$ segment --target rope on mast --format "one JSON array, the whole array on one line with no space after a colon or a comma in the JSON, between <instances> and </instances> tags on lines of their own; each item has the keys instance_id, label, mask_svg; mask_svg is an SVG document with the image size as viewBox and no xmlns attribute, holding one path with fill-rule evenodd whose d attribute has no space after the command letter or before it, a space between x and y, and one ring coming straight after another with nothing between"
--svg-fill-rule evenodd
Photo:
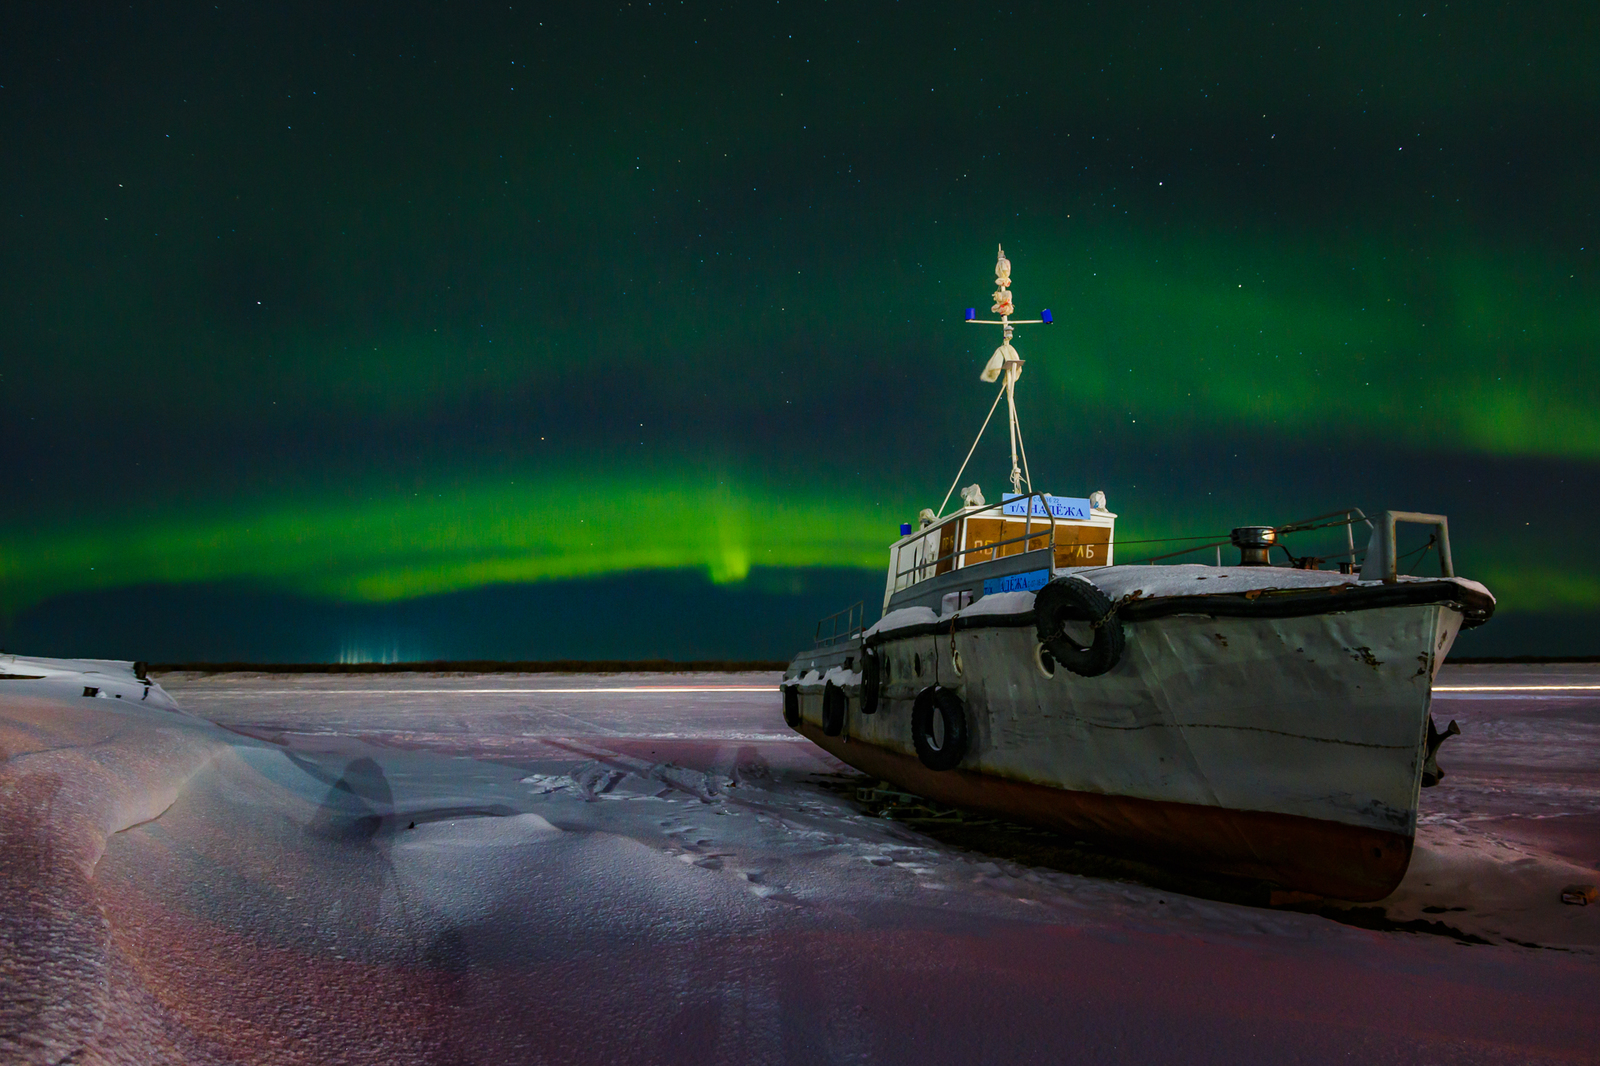
<instances>
[{"instance_id":1,"label":"rope on mast","mask_svg":"<svg viewBox=\"0 0 1600 1066\"><path fill-rule=\"evenodd\" d=\"M991 409L960 468L936 515L936 518L942 516L942 512L950 497L953 493L961 477L985 431L1000 399L1004 394L1004 388L997 395Z\"/></svg>"}]
</instances>

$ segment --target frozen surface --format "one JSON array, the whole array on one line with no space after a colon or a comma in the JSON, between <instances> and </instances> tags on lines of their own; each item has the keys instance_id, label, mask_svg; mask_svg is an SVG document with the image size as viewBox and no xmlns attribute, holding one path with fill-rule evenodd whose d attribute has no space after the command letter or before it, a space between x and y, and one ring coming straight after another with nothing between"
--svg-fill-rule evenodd
<instances>
[{"instance_id":1,"label":"frozen surface","mask_svg":"<svg viewBox=\"0 0 1600 1066\"><path fill-rule=\"evenodd\" d=\"M1434 713L1465 730L1442 749L1445 783L1424 793L1418 860L1386 911L1479 938L1363 929L1308 913L1227 904L958 849L863 811L844 768L781 725L777 676L166 676L160 680L187 714L59 693L33 698L14 680L0 697L0 1060L30 1062L732 1062L1596 1062L1600 908L1561 905L1561 886L1600 877L1600 669L1445 669Z\"/></svg>"}]
</instances>

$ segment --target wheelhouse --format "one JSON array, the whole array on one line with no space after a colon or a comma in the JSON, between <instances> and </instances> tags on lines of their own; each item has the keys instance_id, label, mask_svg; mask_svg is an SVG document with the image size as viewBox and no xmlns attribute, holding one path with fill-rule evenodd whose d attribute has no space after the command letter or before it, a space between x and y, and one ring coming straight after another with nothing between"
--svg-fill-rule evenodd
<instances>
[{"instance_id":1,"label":"wheelhouse","mask_svg":"<svg viewBox=\"0 0 1600 1066\"><path fill-rule=\"evenodd\" d=\"M1101 497L1094 500L1058 497L1041 492L1007 495L998 503L966 506L943 518L925 518L917 531L902 526L902 537L891 546L883 610L922 605L940 609L963 606L990 592L1034 590L1045 585L1058 570L1075 567L1112 565L1115 515L1105 508Z\"/></svg>"}]
</instances>

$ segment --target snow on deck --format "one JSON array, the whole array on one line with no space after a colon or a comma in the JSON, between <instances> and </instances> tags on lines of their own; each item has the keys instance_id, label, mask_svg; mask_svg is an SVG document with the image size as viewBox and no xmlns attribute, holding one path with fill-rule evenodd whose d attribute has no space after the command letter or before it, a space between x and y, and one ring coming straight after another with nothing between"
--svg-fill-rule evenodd
<instances>
[{"instance_id":1,"label":"snow on deck","mask_svg":"<svg viewBox=\"0 0 1600 1066\"><path fill-rule=\"evenodd\" d=\"M1217 567L1193 564L1066 568L1055 572L1089 581L1113 600L1135 595L1143 599L1242 594L1249 592L1323 588L1342 586L1375 588L1385 586L1382 581L1361 581L1358 576L1323 570L1300 570L1278 567ZM1036 594L1030 590L984 594L956 612L963 617L1024 614L1032 610ZM892 610L865 632L866 637L939 622L942 616L926 606ZM1400 575L1400 583L1447 581L1495 600L1483 584L1469 579Z\"/></svg>"},{"instance_id":2,"label":"snow on deck","mask_svg":"<svg viewBox=\"0 0 1600 1066\"><path fill-rule=\"evenodd\" d=\"M1309 914L1227 904L946 845L907 826L869 816L852 796L853 774L782 726L777 675L168 675L160 680L187 714L63 691L32 698L19 680L0 686L0 1058L6 1061L277 1062L591 1062L778 1063L1584 1061L1600 1043L1592 993L1600 968L1600 907L1563 907L1555 897L1566 880L1600 877L1600 668L1445 668L1434 712L1465 730L1443 748L1446 782L1423 794L1418 860L1387 908L1390 919L1439 922L1491 943L1467 947L1449 936L1370 931Z\"/></svg>"},{"instance_id":3,"label":"snow on deck","mask_svg":"<svg viewBox=\"0 0 1600 1066\"><path fill-rule=\"evenodd\" d=\"M1239 593L1247 591L1333 587L1339 585L1382 587L1382 581L1361 581L1358 576L1323 570L1301 570L1278 567L1216 567L1198 564L1134 565L1074 568L1064 572L1089 580L1114 599L1138 591L1146 597L1165 597ZM1430 576L1399 575L1400 583L1448 581L1493 598L1485 586L1471 579Z\"/></svg>"}]
</instances>

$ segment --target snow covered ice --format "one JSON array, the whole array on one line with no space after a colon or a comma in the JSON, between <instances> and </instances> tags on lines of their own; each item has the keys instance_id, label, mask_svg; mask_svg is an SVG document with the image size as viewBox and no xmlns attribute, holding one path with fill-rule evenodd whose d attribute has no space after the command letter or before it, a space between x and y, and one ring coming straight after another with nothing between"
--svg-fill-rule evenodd
<instances>
[{"instance_id":1,"label":"snow covered ice","mask_svg":"<svg viewBox=\"0 0 1600 1066\"><path fill-rule=\"evenodd\" d=\"M1600 688L1504 693L1505 684L1600 685L1600 670L1463 668L1441 674L1434 715L1465 728L1440 754L1449 776L1424 795L1418 856L1386 909L1389 921L1437 924L1448 935L1368 929L1309 913L1245 906L963 850L871 813L853 797L854 775L782 725L775 674L670 676L172 675L160 679L177 704L78 695L86 681L0 681L0 1059L21 1062L747 1063L1210 1062L1594 1062L1600 908L1560 905L1562 884L1600 878Z\"/></svg>"}]
</instances>

